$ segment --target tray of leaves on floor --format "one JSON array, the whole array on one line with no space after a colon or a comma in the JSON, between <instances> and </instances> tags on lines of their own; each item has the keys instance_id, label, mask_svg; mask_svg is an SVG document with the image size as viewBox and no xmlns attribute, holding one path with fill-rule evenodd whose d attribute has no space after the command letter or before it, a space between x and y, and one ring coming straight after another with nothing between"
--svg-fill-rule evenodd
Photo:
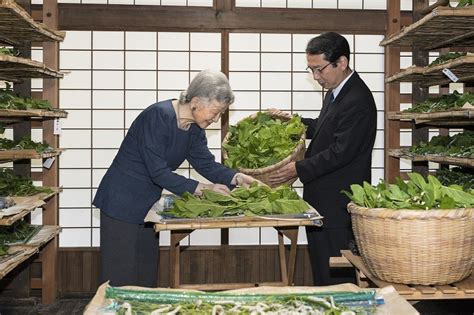
<instances>
[{"instance_id":1,"label":"tray of leaves on floor","mask_svg":"<svg viewBox=\"0 0 474 315\"><path fill-rule=\"evenodd\" d=\"M40 225L32 225L22 220L16 222L10 226L0 226L0 245L8 245L8 246L25 244L41 230L42 226Z\"/></svg>"},{"instance_id":2,"label":"tray of leaves on floor","mask_svg":"<svg viewBox=\"0 0 474 315\"><path fill-rule=\"evenodd\" d=\"M210 190L204 190L202 196L195 196L185 192L182 197L168 196L163 204L155 205L155 211L157 211L160 217L160 222L165 223L178 223L210 221L243 221L256 218L274 219L279 220L318 220L322 219L318 212L302 199L298 195L298 194L287 185L282 185L275 188L271 188L267 186L260 186L255 183L248 187L239 187L233 190L230 195L223 195Z\"/></svg>"}]
</instances>

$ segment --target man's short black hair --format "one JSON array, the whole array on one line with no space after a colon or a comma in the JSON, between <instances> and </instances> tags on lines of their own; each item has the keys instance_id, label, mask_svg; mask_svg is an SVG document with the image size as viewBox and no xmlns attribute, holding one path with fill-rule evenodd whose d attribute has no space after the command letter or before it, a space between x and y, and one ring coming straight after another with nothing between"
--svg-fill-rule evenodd
<instances>
[{"instance_id":1,"label":"man's short black hair","mask_svg":"<svg viewBox=\"0 0 474 315\"><path fill-rule=\"evenodd\" d=\"M341 56L345 56L349 62L350 58L350 49L349 44L345 37L337 33L333 32L326 32L310 40L307 45L306 53L310 55L315 55L324 54L326 60L332 63L336 62Z\"/></svg>"}]
</instances>

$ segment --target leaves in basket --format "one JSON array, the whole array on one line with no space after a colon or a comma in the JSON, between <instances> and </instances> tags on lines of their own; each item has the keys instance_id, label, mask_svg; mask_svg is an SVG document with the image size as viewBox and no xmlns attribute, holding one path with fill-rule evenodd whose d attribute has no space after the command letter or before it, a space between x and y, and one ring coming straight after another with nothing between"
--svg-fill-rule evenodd
<instances>
[{"instance_id":1,"label":"leaves in basket","mask_svg":"<svg viewBox=\"0 0 474 315\"><path fill-rule=\"evenodd\" d=\"M462 186L456 185L444 186L436 177L429 175L426 181L421 174L414 173L409 173L409 180L405 182L398 177L395 184L389 184L382 180L378 185L373 186L365 181L362 186L357 184L351 185L351 192L343 191L354 203L360 206L371 208L410 209L422 209L420 210L437 209L470 208L474 207L474 190L465 191Z\"/></svg>"},{"instance_id":2,"label":"leaves in basket","mask_svg":"<svg viewBox=\"0 0 474 315\"><path fill-rule=\"evenodd\" d=\"M310 208L308 204L297 195L289 186L285 185L272 189L267 186L259 186L254 182L249 188L239 187L233 190L230 196L225 196L208 190L204 190L202 197L197 197L185 192L182 197L174 201L173 207L162 212L165 216L181 218L210 217L231 216L244 215L249 216L279 214L298 214L303 213Z\"/></svg>"},{"instance_id":3,"label":"leaves in basket","mask_svg":"<svg viewBox=\"0 0 474 315\"><path fill-rule=\"evenodd\" d=\"M305 131L305 127L299 116L295 115L289 120L284 122L279 119L272 118L268 113L257 112L256 117L250 117L241 121L235 126L230 126L230 136L227 143L223 143L223 149L226 150L228 157L223 163L230 168L247 168L254 169L269 166L279 162L291 154L299 143L301 136Z\"/></svg>"}]
</instances>

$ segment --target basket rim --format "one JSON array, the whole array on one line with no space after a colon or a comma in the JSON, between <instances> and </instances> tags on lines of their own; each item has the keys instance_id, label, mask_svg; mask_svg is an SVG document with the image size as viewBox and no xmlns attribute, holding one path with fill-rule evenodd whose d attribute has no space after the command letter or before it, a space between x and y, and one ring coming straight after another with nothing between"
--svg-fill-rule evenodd
<instances>
[{"instance_id":1,"label":"basket rim","mask_svg":"<svg viewBox=\"0 0 474 315\"><path fill-rule=\"evenodd\" d=\"M352 214L378 218L408 219L431 219L435 218L440 219L449 219L470 218L474 219L474 208L465 208L443 209L430 209L426 210L406 209L374 208L369 208L360 206L351 201L347 206L348 212Z\"/></svg>"},{"instance_id":2,"label":"basket rim","mask_svg":"<svg viewBox=\"0 0 474 315\"><path fill-rule=\"evenodd\" d=\"M306 147L306 143L305 142L306 138L306 134L307 133L303 132L296 146L290 155L289 155L282 160L275 164L260 168L253 168L255 169L247 168L242 168L238 167L237 169L241 172L245 173L247 172L266 173L274 170L279 168L293 160L300 151ZM287 116L275 114L268 112L263 112L269 115L273 118L278 118L286 121L290 119ZM221 143L223 144L227 143L230 137L231 133L229 130ZM257 112L239 120L237 124L246 119L251 118L255 118L258 112ZM224 160L228 159L228 155L227 151L222 146L223 158Z\"/></svg>"}]
</instances>

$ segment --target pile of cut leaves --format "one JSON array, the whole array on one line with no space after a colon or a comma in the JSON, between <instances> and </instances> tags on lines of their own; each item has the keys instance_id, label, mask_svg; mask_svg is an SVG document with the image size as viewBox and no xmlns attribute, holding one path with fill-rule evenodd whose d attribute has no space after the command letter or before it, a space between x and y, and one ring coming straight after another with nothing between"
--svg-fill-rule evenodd
<instances>
[{"instance_id":1,"label":"pile of cut leaves","mask_svg":"<svg viewBox=\"0 0 474 315\"><path fill-rule=\"evenodd\" d=\"M442 64L451 60L457 59L457 58L461 57L466 56L467 53L465 52L449 52L447 53L442 55L437 58L432 62L428 65L431 66L429 67L437 65Z\"/></svg>"},{"instance_id":2,"label":"pile of cut leaves","mask_svg":"<svg viewBox=\"0 0 474 315\"><path fill-rule=\"evenodd\" d=\"M50 193L53 191L47 187L40 187L34 186L31 179L18 176L14 175L12 169L2 168L0 171L0 196L30 196L39 193Z\"/></svg>"},{"instance_id":3,"label":"pile of cut leaves","mask_svg":"<svg viewBox=\"0 0 474 315\"><path fill-rule=\"evenodd\" d=\"M10 84L7 83L5 89L0 89L0 109L26 110L32 109L36 109L53 110L51 104L46 100L37 100L30 98L26 98L18 96L14 94Z\"/></svg>"},{"instance_id":4,"label":"pile of cut leaves","mask_svg":"<svg viewBox=\"0 0 474 315\"><path fill-rule=\"evenodd\" d=\"M456 185L445 186L435 177L429 174L427 180L421 175L417 173L408 173L409 180L405 182L398 177L395 184L390 184L382 180L378 185L374 186L366 182L361 185L355 184L351 185L351 192L343 191L354 203L360 206L370 208L407 209L425 210L436 209L474 208L474 190L465 191L462 186Z\"/></svg>"},{"instance_id":5,"label":"pile of cut leaves","mask_svg":"<svg viewBox=\"0 0 474 315\"><path fill-rule=\"evenodd\" d=\"M4 138L0 138L0 150L27 150L32 149L39 153L51 152L55 150L46 143L43 143L32 141L29 136L24 136L19 140L12 140Z\"/></svg>"},{"instance_id":6,"label":"pile of cut leaves","mask_svg":"<svg viewBox=\"0 0 474 315\"><path fill-rule=\"evenodd\" d=\"M446 168L440 169L436 172L436 176L443 185L450 185L454 184L463 187L463 189L468 191L470 190L474 190L474 169L456 167L451 169Z\"/></svg>"},{"instance_id":7,"label":"pile of cut leaves","mask_svg":"<svg viewBox=\"0 0 474 315\"><path fill-rule=\"evenodd\" d=\"M416 104L411 108L404 110L404 112L427 113L435 112L444 111L455 108L460 108L468 104L474 106L474 94L467 92L462 94L456 91L452 94L444 95L440 97L436 98L429 98L422 102Z\"/></svg>"},{"instance_id":8,"label":"pile of cut leaves","mask_svg":"<svg viewBox=\"0 0 474 315\"><path fill-rule=\"evenodd\" d=\"M229 196L223 195L210 190L204 190L202 196L198 197L186 192L181 198L174 200L173 207L160 213L163 217L182 218L211 217L234 216L244 215L247 216L266 215L283 214L300 214L305 212L311 208L299 195L287 185L282 185L272 189L267 186L259 186L254 182L249 188L239 187L233 190Z\"/></svg>"},{"instance_id":9,"label":"pile of cut leaves","mask_svg":"<svg viewBox=\"0 0 474 315\"><path fill-rule=\"evenodd\" d=\"M16 222L10 226L0 226L0 256L8 254L8 247L12 245L19 244L24 244L28 242L32 237L38 233L42 226L32 225L22 220Z\"/></svg>"},{"instance_id":10,"label":"pile of cut leaves","mask_svg":"<svg viewBox=\"0 0 474 315\"><path fill-rule=\"evenodd\" d=\"M106 287L105 297L110 304L103 311L115 311L119 314L313 314L317 315L368 314L375 314L377 301L374 290L360 292L338 291L332 291L308 293L285 293L277 294L247 293L183 291L176 290L170 291L165 290L155 291L151 290L147 291L112 287Z\"/></svg>"},{"instance_id":11,"label":"pile of cut leaves","mask_svg":"<svg viewBox=\"0 0 474 315\"><path fill-rule=\"evenodd\" d=\"M464 132L457 134L453 136L435 136L428 142L422 142L409 148L409 152L421 155L430 154L444 156L468 158L474 158L474 131L465 130Z\"/></svg>"},{"instance_id":12,"label":"pile of cut leaves","mask_svg":"<svg viewBox=\"0 0 474 315\"><path fill-rule=\"evenodd\" d=\"M241 121L235 126L230 126L230 136L227 143L224 143L222 147L227 153L228 157L223 163L230 168L246 168L255 169L273 165L279 162L290 155L301 141L301 136L305 131L305 127L299 116L295 115L288 121L283 121L277 118L272 117L267 113L258 112L255 118L251 117L245 119Z\"/></svg>"}]
</instances>

